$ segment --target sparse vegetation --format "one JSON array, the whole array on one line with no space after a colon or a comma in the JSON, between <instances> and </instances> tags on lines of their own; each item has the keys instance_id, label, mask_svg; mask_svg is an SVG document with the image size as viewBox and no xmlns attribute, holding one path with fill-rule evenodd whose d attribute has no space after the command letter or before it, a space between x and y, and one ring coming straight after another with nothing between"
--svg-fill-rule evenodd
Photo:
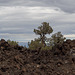
<instances>
[{"instance_id":1,"label":"sparse vegetation","mask_svg":"<svg viewBox=\"0 0 75 75\"><path fill-rule=\"evenodd\" d=\"M29 49L34 50L35 50L42 47L43 46L39 39L34 39L36 40L30 40L32 41L28 43Z\"/></svg>"},{"instance_id":2,"label":"sparse vegetation","mask_svg":"<svg viewBox=\"0 0 75 75\"><path fill-rule=\"evenodd\" d=\"M6 41L12 46L14 46L18 45L18 42L14 41L11 41L10 39Z\"/></svg>"},{"instance_id":3,"label":"sparse vegetation","mask_svg":"<svg viewBox=\"0 0 75 75\"><path fill-rule=\"evenodd\" d=\"M66 38L62 36L64 35L61 34L61 32L58 32L54 34L51 36L52 37L47 39L48 45L49 46L55 46L63 43Z\"/></svg>"},{"instance_id":4,"label":"sparse vegetation","mask_svg":"<svg viewBox=\"0 0 75 75\"><path fill-rule=\"evenodd\" d=\"M33 40L32 41L28 43L29 47L29 49L34 50L38 49L39 48L42 50L50 50L53 49L51 48L55 46L56 47L58 45L63 43L65 39L61 33L62 32L58 32L54 34L49 38L46 37L46 34L51 34L53 31L52 27L48 25L50 24L46 22L43 22L41 27L40 25L38 28L39 29L34 29L35 34L36 34L41 36L37 39Z\"/></svg>"}]
</instances>

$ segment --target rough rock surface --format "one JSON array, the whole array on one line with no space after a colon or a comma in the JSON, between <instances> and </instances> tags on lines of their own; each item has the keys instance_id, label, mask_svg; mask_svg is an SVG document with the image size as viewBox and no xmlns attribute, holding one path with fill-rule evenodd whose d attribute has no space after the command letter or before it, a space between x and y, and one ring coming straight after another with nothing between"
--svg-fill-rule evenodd
<instances>
[{"instance_id":1,"label":"rough rock surface","mask_svg":"<svg viewBox=\"0 0 75 75\"><path fill-rule=\"evenodd\" d=\"M54 50L32 50L24 49L23 47L19 46L11 47L6 41L2 39L0 42L0 75L75 75L75 57L72 56L71 51L71 50L75 48L75 40L66 40L62 45L57 47L57 48L52 49Z\"/></svg>"}]
</instances>

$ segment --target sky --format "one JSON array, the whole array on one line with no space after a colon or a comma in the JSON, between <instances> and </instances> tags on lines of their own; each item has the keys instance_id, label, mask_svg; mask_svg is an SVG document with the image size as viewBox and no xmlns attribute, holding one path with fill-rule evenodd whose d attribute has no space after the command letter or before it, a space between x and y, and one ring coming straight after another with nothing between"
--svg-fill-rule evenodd
<instances>
[{"instance_id":1,"label":"sky","mask_svg":"<svg viewBox=\"0 0 75 75\"><path fill-rule=\"evenodd\" d=\"M37 27L41 25L42 22L48 22L49 24L53 29L53 33L57 33L57 32L61 31L61 33L65 36L63 37L69 38L73 38L74 40L75 36L75 0L0 0L0 39L2 38L6 40L8 40L8 39L20 42L27 42L34 39L35 38L40 37L38 36L33 32L34 28L36 29Z\"/></svg>"}]
</instances>

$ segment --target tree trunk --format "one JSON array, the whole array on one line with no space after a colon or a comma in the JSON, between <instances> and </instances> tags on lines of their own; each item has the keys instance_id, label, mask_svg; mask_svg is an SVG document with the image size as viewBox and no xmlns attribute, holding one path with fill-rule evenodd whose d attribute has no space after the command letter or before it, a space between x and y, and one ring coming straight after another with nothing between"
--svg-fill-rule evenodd
<instances>
[{"instance_id":1,"label":"tree trunk","mask_svg":"<svg viewBox=\"0 0 75 75\"><path fill-rule=\"evenodd\" d=\"M41 37L41 41L44 47L46 46L45 41L45 36L44 33Z\"/></svg>"}]
</instances>

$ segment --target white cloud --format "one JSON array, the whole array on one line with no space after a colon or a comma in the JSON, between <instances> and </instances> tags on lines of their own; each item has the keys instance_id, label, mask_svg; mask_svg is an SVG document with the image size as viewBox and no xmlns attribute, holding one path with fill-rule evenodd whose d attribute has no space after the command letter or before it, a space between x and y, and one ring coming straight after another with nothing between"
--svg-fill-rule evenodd
<instances>
[{"instance_id":1,"label":"white cloud","mask_svg":"<svg viewBox=\"0 0 75 75\"><path fill-rule=\"evenodd\" d=\"M16 7L13 6L13 7L3 7L2 6L0 7L1 10L0 10L0 16L1 16L1 18L0 21L8 21L8 20L10 21L10 20L13 20L16 21L16 20L19 20L22 21L24 20L27 21L28 20L42 19L48 17L49 15L52 17L52 16L55 16L59 14L65 13L61 10L59 8L56 8L56 7L24 7L24 6L16 6ZM58 9L58 11L56 9ZM50 14L51 14L51 15Z\"/></svg>"},{"instance_id":2,"label":"white cloud","mask_svg":"<svg viewBox=\"0 0 75 75\"><path fill-rule=\"evenodd\" d=\"M27 42L32 40L37 37L35 34L14 34L4 33L0 33L0 38L3 38L7 40L9 39L14 40L20 42Z\"/></svg>"},{"instance_id":3,"label":"white cloud","mask_svg":"<svg viewBox=\"0 0 75 75\"><path fill-rule=\"evenodd\" d=\"M71 38L75 38L75 34L70 34L68 35L64 35L64 37Z\"/></svg>"},{"instance_id":4,"label":"white cloud","mask_svg":"<svg viewBox=\"0 0 75 75\"><path fill-rule=\"evenodd\" d=\"M75 23L75 13L72 14L67 13L61 14L63 15L59 14L55 19L56 19L56 22L60 22L65 23L66 22L71 23L69 22Z\"/></svg>"},{"instance_id":5,"label":"white cloud","mask_svg":"<svg viewBox=\"0 0 75 75\"><path fill-rule=\"evenodd\" d=\"M2 28L0 29L1 31L12 30L20 30L20 28L14 28L16 27L12 28Z\"/></svg>"}]
</instances>

